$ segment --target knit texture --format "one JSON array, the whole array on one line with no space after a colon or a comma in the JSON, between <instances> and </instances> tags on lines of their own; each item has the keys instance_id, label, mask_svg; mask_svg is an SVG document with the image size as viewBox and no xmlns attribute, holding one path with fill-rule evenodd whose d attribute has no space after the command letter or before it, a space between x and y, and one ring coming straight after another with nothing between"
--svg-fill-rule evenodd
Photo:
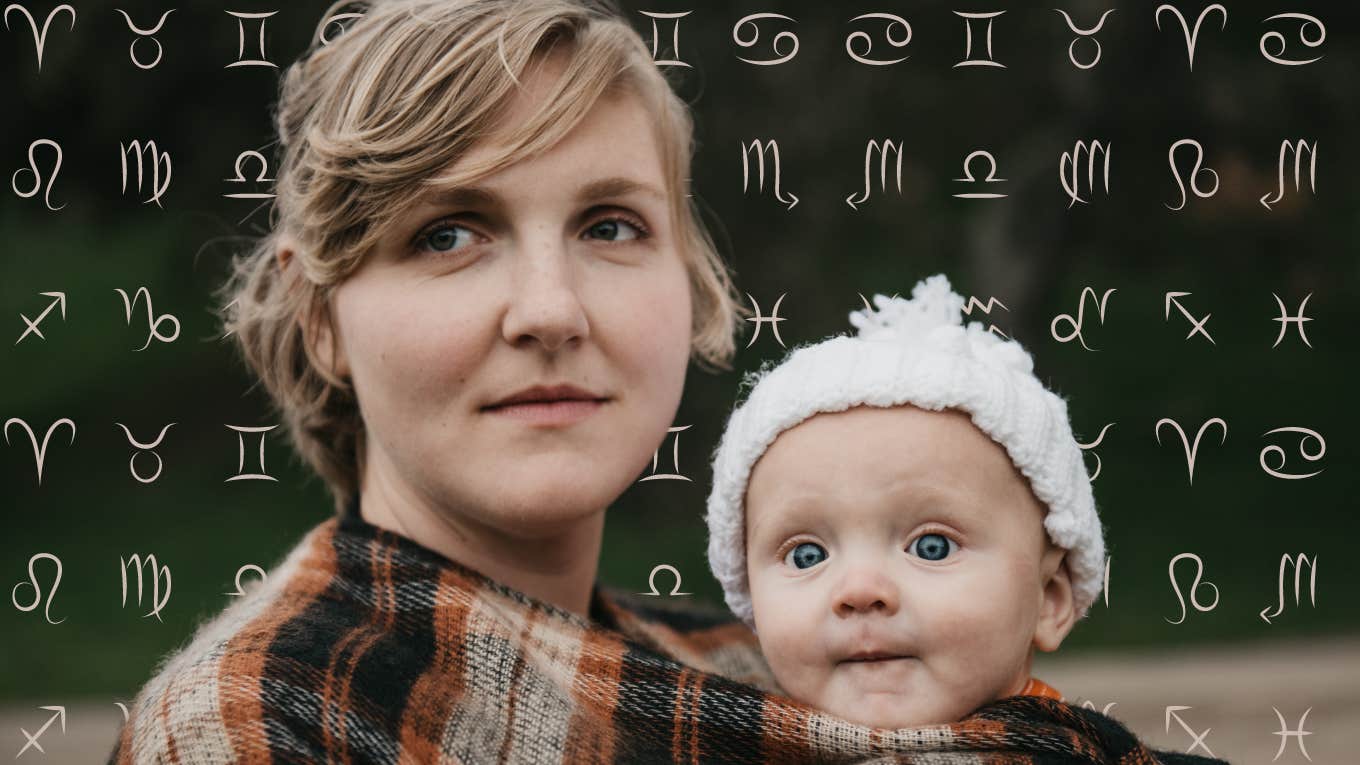
<instances>
[{"instance_id":1,"label":"knit texture","mask_svg":"<svg viewBox=\"0 0 1360 765\"><path fill-rule=\"evenodd\" d=\"M1016 341L1002 339L975 321L963 326L963 298L952 291L946 277L937 274L914 285L911 300L874 295L877 311L854 311L848 316L859 332L792 348L783 361L748 374L741 383L749 395L733 410L712 460L713 483L707 503L709 563L733 612L754 629L745 557L745 495L752 468L780 433L821 412L840 412L859 405L890 407L906 404L929 410L960 409L983 432L1002 445L1039 500L1048 507L1043 526L1053 543L1066 549L1077 618L1084 618L1102 587L1105 550L1102 529L1080 447L1071 430L1066 400L1045 388L1033 373L1033 357Z\"/></svg>"},{"instance_id":2,"label":"knit texture","mask_svg":"<svg viewBox=\"0 0 1360 765\"><path fill-rule=\"evenodd\" d=\"M267 578L199 630L190 644L163 664L134 700L110 763L671 763L939 762L984 764L1069 763L1195 763L1218 762L1149 751L1114 719L1051 698L1057 693L1036 679L1023 695L994 702L958 723L892 731L862 727L825 715L779 694L750 630L717 609L665 609L657 599L595 587L589 620L507 588L407 539L365 523L353 506L347 514L316 526Z\"/></svg>"}]
</instances>

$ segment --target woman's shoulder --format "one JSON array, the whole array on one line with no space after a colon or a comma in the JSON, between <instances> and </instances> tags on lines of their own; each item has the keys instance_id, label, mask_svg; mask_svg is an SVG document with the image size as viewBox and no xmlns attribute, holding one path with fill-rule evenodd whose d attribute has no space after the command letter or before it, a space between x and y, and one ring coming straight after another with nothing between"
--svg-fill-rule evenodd
<instances>
[{"instance_id":1,"label":"woman's shoulder","mask_svg":"<svg viewBox=\"0 0 1360 765\"><path fill-rule=\"evenodd\" d=\"M362 618L362 612L351 608L326 608L326 594L334 585L333 547L334 519L313 528L261 582L257 582L225 609L200 624L186 643L163 658L133 700L110 762L173 761L169 753L190 751L214 761L229 761L239 756L242 741L266 738L270 722L267 707L279 701L264 691L272 677L289 671L292 660L305 656L320 631L353 628Z\"/></svg>"},{"instance_id":2,"label":"woman's shoulder","mask_svg":"<svg viewBox=\"0 0 1360 765\"><path fill-rule=\"evenodd\" d=\"M599 588L603 624L631 639L682 664L771 692L780 692L752 630L727 610L689 597L657 596L603 586Z\"/></svg>"}]
</instances>

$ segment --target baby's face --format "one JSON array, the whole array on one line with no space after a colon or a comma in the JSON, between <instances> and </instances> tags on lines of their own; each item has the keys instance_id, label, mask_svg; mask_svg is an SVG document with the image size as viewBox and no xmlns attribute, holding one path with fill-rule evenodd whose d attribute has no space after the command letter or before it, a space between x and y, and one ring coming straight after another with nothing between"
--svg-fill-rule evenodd
<instances>
[{"instance_id":1,"label":"baby's face","mask_svg":"<svg viewBox=\"0 0 1360 765\"><path fill-rule=\"evenodd\" d=\"M1004 450L957 410L929 411L910 406L886 408L859 406L843 412L819 414L780 434L754 466L746 496L746 548L749 585L760 646L779 683L791 697L847 720L876 727L897 728L957 721L982 704L1019 692L1029 676L1033 647L1054 651L1076 620L1063 550L1050 544L1042 525L1045 510Z\"/></svg>"}]
</instances>

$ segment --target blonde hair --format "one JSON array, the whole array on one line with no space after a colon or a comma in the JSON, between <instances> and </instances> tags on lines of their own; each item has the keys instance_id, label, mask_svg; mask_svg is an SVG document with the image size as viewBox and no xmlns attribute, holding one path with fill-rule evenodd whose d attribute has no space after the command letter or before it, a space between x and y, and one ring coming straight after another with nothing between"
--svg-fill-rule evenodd
<instances>
[{"instance_id":1,"label":"blonde hair","mask_svg":"<svg viewBox=\"0 0 1360 765\"><path fill-rule=\"evenodd\" d=\"M357 493L363 458L364 428L353 386L319 361L311 342L316 321L332 322L327 303L334 289L359 267L405 208L433 189L464 185L552 147L582 120L601 96L623 89L646 103L661 150L673 225L689 277L693 307L691 358L704 369L729 369L738 327L748 312L739 304L732 281L687 187L693 147L693 118L653 61L645 43L608 0L374 0L358 3L342 0L327 8L310 47L282 76L277 111L278 167L270 230L251 249L233 258L230 277L218 291L224 330L235 337L246 362L271 395L297 453L326 483L340 512ZM541 110L523 124L503 126L497 122L520 87L527 66L561 49L568 54L567 68ZM433 183L432 178L495 132L505 149L485 162ZM341 10L363 14L338 36L322 42ZM276 251L285 240L294 251L288 267L281 269Z\"/></svg>"}]
</instances>

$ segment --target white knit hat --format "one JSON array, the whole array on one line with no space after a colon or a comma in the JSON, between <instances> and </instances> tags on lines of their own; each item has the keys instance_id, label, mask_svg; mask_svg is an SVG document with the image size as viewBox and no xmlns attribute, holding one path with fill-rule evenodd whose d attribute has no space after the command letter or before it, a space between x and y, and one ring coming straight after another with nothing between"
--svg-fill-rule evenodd
<instances>
[{"instance_id":1,"label":"white knit hat","mask_svg":"<svg viewBox=\"0 0 1360 765\"><path fill-rule=\"evenodd\" d=\"M768 363L745 376L740 387L753 386L745 400L733 411L713 458L713 486L707 502L708 558L731 610L754 629L746 569L744 500L751 469L777 435L819 412L838 412L859 405L886 407L908 404L933 411L953 407L968 412L974 424L1003 447L1048 510L1043 524L1053 542L1067 550L1077 618L1084 617L1101 589L1105 553L1101 526L1081 450L1069 424L1066 401L1043 386L1033 373L1033 359L1018 342L1001 338L975 321L962 326L963 297L953 292L946 277L940 273L916 284L910 300L874 295L877 311L863 310L848 314L859 335L841 335L792 349L776 367Z\"/></svg>"}]
</instances>

